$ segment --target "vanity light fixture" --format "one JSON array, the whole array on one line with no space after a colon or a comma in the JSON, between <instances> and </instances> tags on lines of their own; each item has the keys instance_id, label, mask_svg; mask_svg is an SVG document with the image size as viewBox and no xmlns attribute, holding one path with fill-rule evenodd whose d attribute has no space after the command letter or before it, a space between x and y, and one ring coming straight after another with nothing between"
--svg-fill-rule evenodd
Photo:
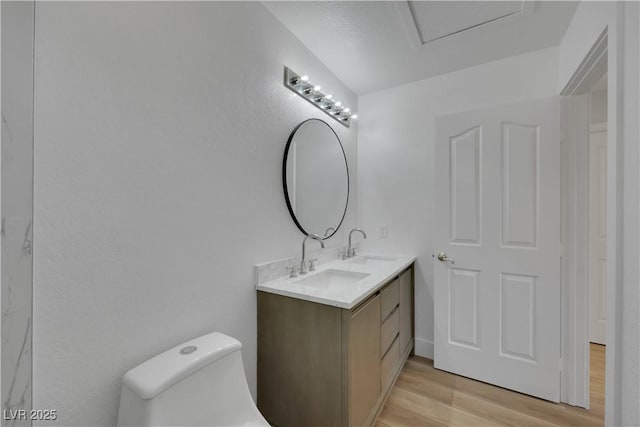
<instances>
[{"instance_id":1,"label":"vanity light fixture","mask_svg":"<svg viewBox=\"0 0 640 427\"><path fill-rule=\"evenodd\" d=\"M357 114L351 112L349 108L343 107L342 102L334 100L332 94L326 94L322 92L322 86L311 83L309 76L305 75L300 76L292 70L285 66L284 79L284 85L291 90L348 128L352 120L357 119Z\"/></svg>"}]
</instances>

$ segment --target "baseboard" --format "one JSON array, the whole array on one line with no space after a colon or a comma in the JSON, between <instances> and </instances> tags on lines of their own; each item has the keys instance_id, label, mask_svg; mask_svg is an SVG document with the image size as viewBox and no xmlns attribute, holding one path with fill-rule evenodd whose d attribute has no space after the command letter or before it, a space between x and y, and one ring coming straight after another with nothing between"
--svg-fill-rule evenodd
<instances>
[{"instance_id":1,"label":"baseboard","mask_svg":"<svg viewBox=\"0 0 640 427\"><path fill-rule=\"evenodd\" d=\"M433 359L434 353L434 345L432 341L427 340L415 337L415 353L416 355L430 359Z\"/></svg>"}]
</instances>

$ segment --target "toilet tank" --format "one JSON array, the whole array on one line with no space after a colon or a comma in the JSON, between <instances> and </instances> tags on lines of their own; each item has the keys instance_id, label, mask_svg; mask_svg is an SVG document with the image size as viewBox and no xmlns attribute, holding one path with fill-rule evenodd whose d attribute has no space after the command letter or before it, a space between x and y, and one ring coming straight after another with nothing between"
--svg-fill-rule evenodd
<instances>
[{"instance_id":1,"label":"toilet tank","mask_svg":"<svg viewBox=\"0 0 640 427\"><path fill-rule=\"evenodd\" d=\"M220 333L215 332L195 339L173 348L143 363L124 374L118 418L118 426L227 426L268 425L255 406L247 385L241 355L241 343L235 339Z\"/></svg>"}]
</instances>

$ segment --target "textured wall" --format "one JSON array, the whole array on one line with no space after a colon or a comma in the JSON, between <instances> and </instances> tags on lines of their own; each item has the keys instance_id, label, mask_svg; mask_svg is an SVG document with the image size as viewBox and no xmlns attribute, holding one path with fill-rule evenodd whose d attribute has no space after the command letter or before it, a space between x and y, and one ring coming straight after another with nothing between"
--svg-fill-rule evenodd
<instances>
[{"instance_id":1,"label":"textured wall","mask_svg":"<svg viewBox=\"0 0 640 427\"><path fill-rule=\"evenodd\" d=\"M435 116L555 95L557 72L557 49L551 48L492 62L418 82L360 97L359 102L358 190L359 222L370 235L363 244L365 249L417 254L416 283L416 353L431 357L433 352L433 254L439 251L434 247L435 213L433 204L435 187L440 180L435 174ZM379 227L384 223L388 228L388 240L380 239Z\"/></svg>"},{"instance_id":2,"label":"textured wall","mask_svg":"<svg viewBox=\"0 0 640 427\"><path fill-rule=\"evenodd\" d=\"M356 105L356 98L258 2L130 3L88 2L67 3L39 2L36 7L36 25L34 337L34 406L59 409L59 420L45 425L84 426L115 425L122 374L137 364L177 344L210 331L222 331L242 341L245 368L251 389L256 390L256 302L253 278L253 264L299 254L302 236L289 216L282 191L281 172L283 151L289 133L302 119L327 116L282 86L284 64L307 74L350 105ZM332 121L343 142L355 175L357 125L348 129ZM343 229L347 231L355 225L355 196ZM331 247L340 244L345 231L328 242Z\"/></svg>"},{"instance_id":3,"label":"textured wall","mask_svg":"<svg viewBox=\"0 0 640 427\"><path fill-rule=\"evenodd\" d=\"M2 381L1 386L3 411L2 425L30 425L29 420L15 420L16 411L30 409L32 398L32 266L33 156L33 58L34 2L1 2L2 24L2 220L1 224L2 246L2 305Z\"/></svg>"}]
</instances>

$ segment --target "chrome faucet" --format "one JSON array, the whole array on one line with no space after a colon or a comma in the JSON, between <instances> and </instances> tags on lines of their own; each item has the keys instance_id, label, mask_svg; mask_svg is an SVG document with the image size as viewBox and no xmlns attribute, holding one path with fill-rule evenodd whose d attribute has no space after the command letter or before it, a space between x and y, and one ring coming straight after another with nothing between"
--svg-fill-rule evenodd
<instances>
[{"instance_id":1,"label":"chrome faucet","mask_svg":"<svg viewBox=\"0 0 640 427\"><path fill-rule=\"evenodd\" d=\"M319 241L320 244L323 249L325 247L324 243L322 239L319 235L315 234L309 234L303 239L302 248L302 257L301 261L299 274L306 274L308 270L307 271L306 260L306 241L311 238L312 239Z\"/></svg>"},{"instance_id":2,"label":"chrome faucet","mask_svg":"<svg viewBox=\"0 0 640 427\"><path fill-rule=\"evenodd\" d=\"M332 233L330 232L335 232L336 230L336 229L332 227L328 227L325 231L324 233L324 237L326 237Z\"/></svg>"},{"instance_id":3,"label":"chrome faucet","mask_svg":"<svg viewBox=\"0 0 640 427\"><path fill-rule=\"evenodd\" d=\"M356 231L360 232L363 236L365 240L367 237L366 233L363 229L359 228L355 228L350 231L349 236L347 253L346 254L346 258L350 258L355 256L356 252L355 248L352 247L352 234Z\"/></svg>"}]
</instances>

